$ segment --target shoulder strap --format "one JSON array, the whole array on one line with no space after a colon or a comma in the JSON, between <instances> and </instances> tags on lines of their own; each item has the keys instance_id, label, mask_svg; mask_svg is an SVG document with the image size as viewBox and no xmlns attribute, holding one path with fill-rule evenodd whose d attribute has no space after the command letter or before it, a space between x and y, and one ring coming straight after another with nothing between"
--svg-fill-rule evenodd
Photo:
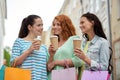
<instances>
[{"instance_id":1,"label":"shoulder strap","mask_svg":"<svg viewBox=\"0 0 120 80\"><path fill-rule=\"evenodd\" d=\"M113 66L112 66L111 62L113 51L111 47L109 47L110 51L110 56L109 61L108 70L109 74L111 74L113 70Z\"/></svg>"}]
</instances>

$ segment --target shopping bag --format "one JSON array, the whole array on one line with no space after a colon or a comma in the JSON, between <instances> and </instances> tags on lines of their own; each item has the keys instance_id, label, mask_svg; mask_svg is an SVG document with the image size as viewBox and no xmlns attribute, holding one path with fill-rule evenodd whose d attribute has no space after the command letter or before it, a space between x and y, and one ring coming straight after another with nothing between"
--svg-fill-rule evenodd
<instances>
[{"instance_id":1,"label":"shopping bag","mask_svg":"<svg viewBox=\"0 0 120 80\"><path fill-rule=\"evenodd\" d=\"M52 70L51 80L77 80L76 74L76 70L73 66L73 68L69 68L58 70Z\"/></svg>"},{"instance_id":2,"label":"shopping bag","mask_svg":"<svg viewBox=\"0 0 120 80\"><path fill-rule=\"evenodd\" d=\"M15 63L16 65L17 58L16 58L13 63L13 67L6 67L5 69L5 73L4 80L31 80L31 70L27 69L17 68L15 68Z\"/></svg>"},{"instance_id":3,"label":"shopping bag","mask_svg":"<svg viewBox=\"0 0 120 80\"><path fill-rule=\"evenodd\" d=\"M0 80L4 80L4 75L5 67L4 64L0 70Z\"/></svg>"},{"instance_id":4,"label":"shopping bag","mask_svg":"<svg viewBox=\"0 0 120 80\"><path fill-rule=\"evenodd\" d=\"M81 80L109 80L108 75L109 77L108 71L94 71L84 70L82 76Z\"/></svg>"},{"instance_id":5,"label":"shopping bag","mask_svg":"<svg viewBox=\"0 0 120 80\"><path fill-rule=\"evenodd\" d=\"M26 69L16 68L10 67L6 67L5 70L5 78L4 76L5 79L3 80L31 80L31 71Z\"/></svg>"}]
</instances>

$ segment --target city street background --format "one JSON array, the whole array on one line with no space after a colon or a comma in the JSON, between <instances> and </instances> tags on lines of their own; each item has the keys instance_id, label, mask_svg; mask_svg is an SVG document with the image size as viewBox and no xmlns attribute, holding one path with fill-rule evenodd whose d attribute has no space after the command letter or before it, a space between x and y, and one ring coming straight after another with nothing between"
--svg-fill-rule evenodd
<instances>
[{"instance_id":1,"label":"city street background","mask_svg":"<svg viewBox=\"0 0 120 80\"><path fill-rule=\"evenodd\" d=\"M102 23L104 31L107 36L107 38L109 41L113 51L112 58L113 71L112 80L120 80L120 30L120 0L0 0L0 66L2 65L3 61L3 55L6 52L10 54L12 53L10 51L14 41L17 38L18 34L22 19L27 16L31 14L36 14L42 17L44 25L44 29L43 33L42 38L43 43L49 46L50 42L49 40L51 29L51 24L54 17L55 16L60 14L64 14L70 17L76 29L77 35L81 37L82 35L82 34L79 27L79 23L80 17L83 13L90 12L95 14L98 16Z\"/></svg>"},{"instance_id":2,"label":"city street background","mask_svg":"<svg viewBox=\"0 0 120 80\"><path fill-rule=\"evenodd\" d=\"M61 8L64 1L65 0L6 0L7 6L7 19L5 21L5 31L4 46L9 46L11 48L15 39L18 37L18 33L21 25L21 22L24 17L26 17L31 14L35 14L41 16L41 17L43 20L43 24L44 30L47 30L51 25L52 21L55 15L56 16L58 14Z\"/></svg>"}]
</instances>

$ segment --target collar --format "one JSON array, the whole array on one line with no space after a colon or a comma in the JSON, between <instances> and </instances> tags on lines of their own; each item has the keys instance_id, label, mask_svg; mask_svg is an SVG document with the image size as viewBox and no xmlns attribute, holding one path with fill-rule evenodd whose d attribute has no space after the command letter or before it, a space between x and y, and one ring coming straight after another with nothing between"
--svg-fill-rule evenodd
<instances>
[{"instance_id":1,"label":"collar","mask_svg":"<svg viewBox=\"0 0 120 80\"><path fill-rule=\"evenodd\" d=\"M92 45L93 44L98 40L99 36L95 35L93 39L91 41Z\"/></svg>"},{"instance_id":2,"label":"collar","mask_svg":"<svg viewBox=\"0 0 120 80\"><path fill-rule=\"evenodd\" d=\"M95 35L93 39L90 41L90 45L96 44L94 43L98 40L99 36ZM88 39L84 38L82 44L82 50L84 48L87 42L87 40Z\"/></svg>"}]
</instances>

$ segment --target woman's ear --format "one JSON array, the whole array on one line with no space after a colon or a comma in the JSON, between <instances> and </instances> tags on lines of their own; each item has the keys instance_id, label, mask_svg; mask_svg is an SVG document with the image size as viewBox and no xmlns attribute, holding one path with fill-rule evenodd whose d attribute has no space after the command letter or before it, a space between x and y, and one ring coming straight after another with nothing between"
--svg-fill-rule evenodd
<instances>
[{"instance_id":1,"label":"woman's ear","mask_svg":"<svg viewBox=\"0 0 120 80\"><path fill-rule=\"evenodd\" d=\"M91 22L94 26L94 21L92 21Z\"/></svg>"},{"instance_id":2,"label":"woman's ear","mask_svg":"<svg viewBox=\"0 0 120 80\"><path fill-rule=\"evenodd\" d=\"M29 31L33 28L32 27L31 25L27 25L29 26L27 27Z\"/></svg>"}]
</instances>

